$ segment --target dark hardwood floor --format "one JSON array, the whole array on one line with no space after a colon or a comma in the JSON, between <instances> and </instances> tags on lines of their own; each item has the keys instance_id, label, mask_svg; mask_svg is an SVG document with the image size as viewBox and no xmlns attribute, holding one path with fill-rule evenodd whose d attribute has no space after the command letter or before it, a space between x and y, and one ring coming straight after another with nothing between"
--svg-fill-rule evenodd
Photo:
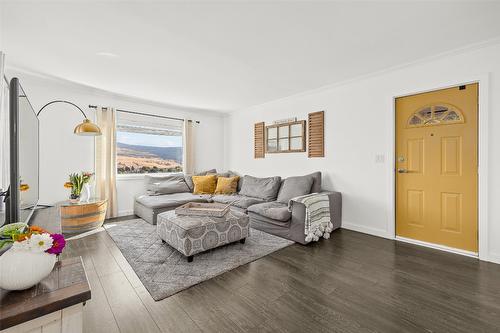
<instances>
[{"instance_id":1,"label":"dark hardwood floor","mask_svg":"<svg viewBox=\"0 0 500 333\"><path fill-rule=\"evenodd\" d=\"M104 231L68 242L64 257L82 256L92 288L92 298L84 308L84 332L102 332L318 332L500 332L500 266L461 256L406 244L345 230L337 230L330 239L306 246L296 244L198 285L158 302L153 300L109 236Z\"/></svg>"}]
</instances>

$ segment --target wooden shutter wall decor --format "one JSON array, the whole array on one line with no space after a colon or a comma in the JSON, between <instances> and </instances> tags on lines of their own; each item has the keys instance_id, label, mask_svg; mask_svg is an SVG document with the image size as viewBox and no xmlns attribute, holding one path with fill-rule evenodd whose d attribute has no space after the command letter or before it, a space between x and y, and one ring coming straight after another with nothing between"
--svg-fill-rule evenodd
<instances>
[{"instance_id":1,"label":"wooden shutter wall decor","mask_svg":"<svg viewBox=\"0 0 500 333\"><path fill-rule=\"evenodd\" d=\"M264 158L265 156L265 125L264 121L259 123L254 124L254 157L255 159L260 158Z\"/></svg>"},{"instance_id":2,"label":"wooden shutter wall decor","mask_svg":"<svg viewBox=\"0 0 500 333\"><path fill-rule=\"evenodd\" d=\"M325 157L324 146L324 111L318 111L320 112L308 113L308 157Z\"/></svg>"}]
</instances>

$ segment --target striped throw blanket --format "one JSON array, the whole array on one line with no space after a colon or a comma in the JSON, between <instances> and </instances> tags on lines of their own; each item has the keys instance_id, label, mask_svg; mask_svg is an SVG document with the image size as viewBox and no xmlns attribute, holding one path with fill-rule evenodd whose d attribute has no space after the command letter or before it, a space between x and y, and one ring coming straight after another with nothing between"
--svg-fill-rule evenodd
<instances>
[{"instance_id":1,"label":"striped throw blanket","mask_svg":"<svg viewBox=\"0 0 500 333\"><path fill-rule=\"evenodd\" d=\"M288 208L291 212L293 202L301 203L305 205L305 210L306 214L305 219L305 242L318 241L320 237L328 239L333 228L330 217L330 206L328 193L313 193L311 194L305 195L293 198L289 201Z\"/></svg>"}]
</instances>

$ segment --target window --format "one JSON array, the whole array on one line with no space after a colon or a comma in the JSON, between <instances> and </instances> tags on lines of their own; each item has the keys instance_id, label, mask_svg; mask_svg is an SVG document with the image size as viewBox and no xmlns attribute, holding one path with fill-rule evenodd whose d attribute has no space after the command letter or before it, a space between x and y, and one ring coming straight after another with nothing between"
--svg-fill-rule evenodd
<instances>
[{"instance_id":1,"label":"window","mask_svg":"<svg viewBox=\"0 0 500 333\"><path fill-rule=\"evenodd\" d=\"M266 128L266 152L269 153L298 152L305 152L305 121L295 121L297 122L268 126Z\"/></svg>"},{"instance_id":2,"label":"window","mask_svg":"<svg viewBox=\"0 0 500 333\"><path fill-rule=\"evenodd\" d=\"M140 174L157 173L182 172L183 141L182 139L183 121L168 119L156 116L142 115L131 113L118 111L116 117L117 131L116 135L117 147L117 174Z\"/></svg>"},{"instance_id":3,"label":"window","mask_svg":"<svg viewBox=\"0 0 500 333\"><path fill-rule=\"evenodd\" d=\"M425 126L444 125L449 124L464 123L464 118L461 111L451 105L441 104L439 105L435 105L427 106L419 110L411 115L408 120L408 127L420 127Z\"/></svg>"}]
</instances>

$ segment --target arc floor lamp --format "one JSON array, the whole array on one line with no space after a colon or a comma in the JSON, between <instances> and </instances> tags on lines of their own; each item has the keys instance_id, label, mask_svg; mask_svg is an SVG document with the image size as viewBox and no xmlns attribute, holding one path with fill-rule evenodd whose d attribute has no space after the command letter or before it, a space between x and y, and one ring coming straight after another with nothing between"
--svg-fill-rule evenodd
<instances>
[{"instance_id":1,"label":"arc floor lamp","mask_svg":"<svg viewBox=\"0 0 500 333\"><path fill-rule=\"evenodd\" d=\"M100 128L89 120L84 112L80 107L73 103L68 101L62 100L55 100L46 104L38 111L37 116L38 117L42 111L48 106L52 104L59 103L63 103L71 105L77 108L83 115L84 119L81 123L76 126L74 130L74 134L82 136L98 136L102 134Z\"/></svg>"}]
</instances>

